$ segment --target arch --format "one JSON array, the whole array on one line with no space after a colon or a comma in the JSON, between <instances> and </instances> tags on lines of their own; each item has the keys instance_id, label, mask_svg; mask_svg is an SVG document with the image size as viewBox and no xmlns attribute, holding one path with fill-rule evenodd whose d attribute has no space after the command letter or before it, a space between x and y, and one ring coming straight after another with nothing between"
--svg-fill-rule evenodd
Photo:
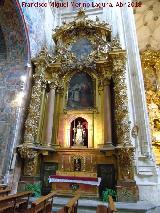
<instances>
[{"instance_id":1,"label":"arch","mask_svg":"<svg viewBox=\"0 0 160 213\"><path fill-rule=\"evenodd\" d=\"M82 117L78 117L74 119L70 124L70 146L80 146L78 145L88 147L88 124L87 120ZM77 127L79 124L81 127L82 140L83 141L79 142L76 141Z\"/></svg>"},{"instance_id":2,"label":"arch","mask_svg":"<svg viewBox=\"0 0 160 213\"><path fill-rule=\"evenodd\" d=\"M26 97L28 92L28 87L26 87L27 78L28 78L30 70L26 65L30 62L30 52L28 35L23 17L19 3L17 0L13 1L5 0L0 6L1 13L0 20L0 24L1 44L3 48L3 58L0 62L2 66L1 67L2 73L1 77L0 86L3 88L1 92L1 98L2 100L0 104L1 111L0 122L0 130L4 130L2 135L2 139L3 143L0 144L0 156L2 160L0 167L0 176L4 176L11 166L14 152L14 148L19 144L22 132L24 113L26 101ZM25 77L26 81L22 80L22 77ZM4 81L7 85L7 88L3 83Z\"/></svg>"}]
</instances>

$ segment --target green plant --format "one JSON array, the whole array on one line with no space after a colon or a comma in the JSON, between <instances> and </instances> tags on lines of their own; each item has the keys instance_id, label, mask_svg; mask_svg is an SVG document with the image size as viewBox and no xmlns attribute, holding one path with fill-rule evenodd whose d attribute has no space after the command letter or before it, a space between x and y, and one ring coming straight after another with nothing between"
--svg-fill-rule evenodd
<instances>
[{"instance_id":1,"label":"green plant","mask_svg":"<svg viewBox=\"0 0 160 213\"><path fill-rule=\"evenodd\" d=\"M25 187L25 191L32 191L34 193L34 197L40 197L41 195L41 183L37 183L33 184L26 184Z\"/></svg>"},{"instance_id":2,"label":"green plant","mask_svg":"<svg viewBox=\"0 0 160 213\"><path fill-rule=\"evenodd\" d=\"M112 189L106 188L106 190L102 192L102 201L104 202L108 202L109 196L109 195L112 196L113 200L116 200L117 195L116 191Z\"/></svg>"}]
</instances>

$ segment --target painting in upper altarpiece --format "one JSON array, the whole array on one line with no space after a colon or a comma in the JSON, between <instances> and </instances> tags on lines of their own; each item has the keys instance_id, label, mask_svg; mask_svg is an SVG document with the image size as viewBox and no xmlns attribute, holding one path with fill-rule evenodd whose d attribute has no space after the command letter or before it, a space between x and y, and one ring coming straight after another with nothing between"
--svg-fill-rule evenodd
<instances>
[{"instance_id":1,"label":"painting in upper altarpiece","mask_svg":"<svg viewBox=\"0 0 160 213\"><path fill-rule=\"evenodd\" d=\"M85 58L90 54L93 49L91 44L87 39L83 38L80 38L82 39L78 39L75 43L73 43L71 47L71 51L76 57L79 61L83 60Z\"/></svg>"},{"instance_id":2,"label":"painting in upper altarpiece","mask_svg":"<svg viewBox=\"0 0 160 213\"><path fill-rule=\"evenodd\" d=\"M93 108L94 106L94 87L92 78L86 73L81 72L73 75L69 83L68 95L67 108L70 109L76 109Z\"/></svg>"}]
</instances>

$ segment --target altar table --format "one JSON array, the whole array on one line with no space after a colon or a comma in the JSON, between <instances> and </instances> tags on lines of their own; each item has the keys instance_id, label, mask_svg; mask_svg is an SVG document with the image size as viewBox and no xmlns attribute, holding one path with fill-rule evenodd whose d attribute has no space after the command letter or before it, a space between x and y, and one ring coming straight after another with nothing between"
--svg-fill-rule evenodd
<instances>
[{"instance_id":1,"label":"altar table","mask_svg":"<svg viewBox=\"0 0 160 213\"><path fill-rule=\"evenodd\" d=\"M87 197L98 197L98 188L100 184L101 180L101 178L88 177L84 177L66 176L56 175L52 175L50 176L49 177L49 182L52 183L52 189L57 191L60 194L64 194L62 195L69 194L73 194L78 191L79 192L80 192L82 196Z\"/></svg>"}]
</instances>

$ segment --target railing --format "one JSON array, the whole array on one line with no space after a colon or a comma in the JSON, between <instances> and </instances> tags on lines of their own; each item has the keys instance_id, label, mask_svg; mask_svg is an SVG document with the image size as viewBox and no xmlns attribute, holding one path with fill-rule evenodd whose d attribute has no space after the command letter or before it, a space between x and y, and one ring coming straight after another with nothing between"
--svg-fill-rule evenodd
<instances>
[{"instance_id":1,"label":"railing","mask_svg":"<svg viewBox=\"0 0 160 213\"><path fill-rule=\"evenodd\" d=\"M112 196L109 196L108 201L108 207L104 205L98 205L97 208L96 213L112 213L117 212L117 210L115 206L115 204L113 200Z\"/></svg>"}]
</instances>

